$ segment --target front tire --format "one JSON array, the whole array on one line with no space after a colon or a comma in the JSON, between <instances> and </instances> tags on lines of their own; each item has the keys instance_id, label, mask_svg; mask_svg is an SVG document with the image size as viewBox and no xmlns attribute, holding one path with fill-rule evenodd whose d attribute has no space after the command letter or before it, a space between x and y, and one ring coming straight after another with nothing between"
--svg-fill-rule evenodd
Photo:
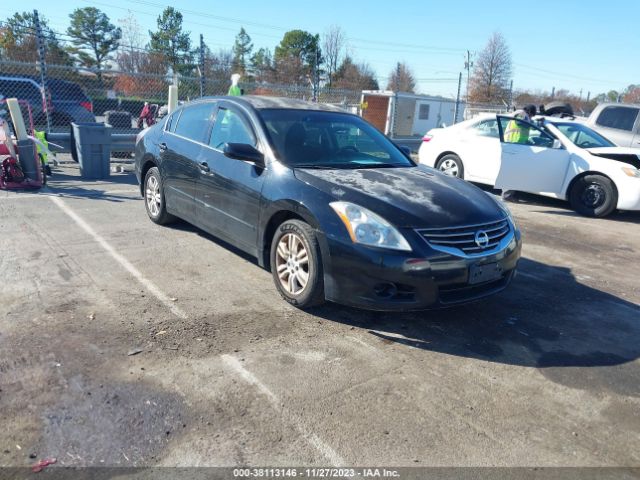
<instances>
[{"instance_id":1,"label":"front tire","mask_svg":"<svg viewBox=\"0 0 640 480\"><path fill-rule=\"evenodd\" d=\"M288 220L281 224L275 232L271 246L270 262L273 279L277 289L283 298L289 303L297 307L305 309L320 305L325 302L323 276L323 272L318 241L314 230L305 222L298 220Z\"/></svg>"},{"instance_id":2,"label":"front tire","mask_svg":"<svg viewBox=\"0 0 640 480\"><path fill-rule=\"evenodd\" d=\"M601 175L585 175L577 180L572 187L569 195L569 199L572 206L577 212L585 216L601 218L610 215L616 208L618 199L616 190L612 181L608 178Z\"/></svg>"},{"instance_id":3,"label":"front tire","mask_svg":"<svg viewBox=\"0 0 640 480\"><path fill-rule=\"evenodd\" d=\"M447 175L452 176L463 179L464 177L464 167L460 157L455 154L447 154L438 161L436 165L436 169Z\"/></svg>"},{"instance_id":4,"label":"front tire","mask_svg":"<svg viewBox=\"0 0 640 480\"><path fill-rule=\"evenodd\" d=\"M175 217L167 212L166 208L165 199L160 173L157 167L152 167L146 173L144 182L145 202L145 208L150 219L155 223L161 225L165 225L174 221Z\"/></svg>"}]
</instances>

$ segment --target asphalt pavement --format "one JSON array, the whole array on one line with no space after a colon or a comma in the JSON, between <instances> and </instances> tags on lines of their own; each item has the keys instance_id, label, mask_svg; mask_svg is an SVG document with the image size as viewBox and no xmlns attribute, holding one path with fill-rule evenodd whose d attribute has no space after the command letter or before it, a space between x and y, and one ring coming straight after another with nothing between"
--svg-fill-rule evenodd
<instances>
[{"instance_id":1,"label":"asphalt pavement","mask_svg":"<svg viewBox=\"0 0 640 480\"><path fill-rule=\"evenodd\" d=\"M524 245L519 274L507 291L479 302L446 310L399 314L365 312L331 304L307 313L291 307L278 296L269 273L234 248L183 222L163 228L148 221L133 173L114 173L109 181L80 181L76 164L62 164L42 192L0 192L0 448L0 466L30 466L36 458L55 457L62 466L368 466L640 466L640 213L618 213L607 219L580 218L563 203L530 196L511 208L523 231Z\"/></svg>"}]
</instances>

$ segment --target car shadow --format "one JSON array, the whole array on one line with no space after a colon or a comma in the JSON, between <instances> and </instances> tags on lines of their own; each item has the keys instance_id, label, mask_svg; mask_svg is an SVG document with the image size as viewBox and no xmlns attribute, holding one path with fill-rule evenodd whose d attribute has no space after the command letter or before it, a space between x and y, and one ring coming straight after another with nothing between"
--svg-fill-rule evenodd
<instances>
[{"instance_id":1,"label":"car shadow","mask_svg":"<svg viewBox=\"0 0 640 480\"><path fill-rule=\"evenodd\" d=\"M518 203L542 207L540 210L533 210L533 212L560 216L580 218L586 218L572 209L567 201L542 196L524 192L517 192ZM640 211L623 211L617 210L608 216L597 220L626 222L631 223L640 223ZM474 185L489 193L500 196L501 191L487 185L474 183Z\"/></svg>"},{"instance_id":2,"label":"car shadow","mask_svg":"<svg viewBox=\"0 0 640 480\"><path fill-rule=\"evenodd\" d=\"M616 296L578 282L568 268L549 266L524 257L519 264L519 275L504 292L474 303L447 309L402 313L368 312L329 304L312 311L316 316L367 330L371 336L387 344L397 344L411 348L511 365L540 368L571 367L603 367L621 365L636 360L640 355L640 307ZM636 388L640 395L640 382Z\"/></svg>"},{"instance_id":3,"label":"car shadow","mask_svg":"<svg viewBox=\"0 0 640 480\"><path fill-rule=\"evenodd\" d=\"M261 268L258 263L257 258L247 253L233 245L196 227L189 223L181 219L176 219L176 221L166 226L168 228L179 231L195 233L200 237L208 240L220 247L225 249L246 261L254 264L257 268Z\"/></svg>"},{"instance_id":4,"label":"car shadow","mask_svg":"<svg viewBox=\"0 0 640 480\"><path fill-rule=\"evenodd\" d=\"M445 309L395 313L360 310L331 303L306 311L311 316L365 330L375 340L384 346L397 345L416 351L425 351L514 366L535 368L552 381L574 388L607 390L640 397L640 371L633 363L640 355L640 306L617 296L584 284L577 280L569 268L548 265L528 258L521 258L517 277L505 291L473 303ZM234 246L183 221L178 221L169 228L195 233L258 267L257 260Z\"/></svg>"}]
</instances>

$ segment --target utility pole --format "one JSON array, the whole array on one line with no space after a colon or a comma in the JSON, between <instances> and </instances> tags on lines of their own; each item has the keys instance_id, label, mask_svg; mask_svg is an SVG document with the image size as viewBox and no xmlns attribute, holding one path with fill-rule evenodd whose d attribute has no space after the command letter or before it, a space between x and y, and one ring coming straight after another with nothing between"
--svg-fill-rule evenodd
<instances>
[{"instance_id":1,"label":"utility pole","mask_svg":"<svg viewBox=\"0 0 640 480\"><path fill-rule=\"evenodd\" d=\"M47 132L51 133L50 115L49 106L50 104L48 96L46 62L46 45L39 18L38 11L34 9L34 21L36 32L36 36L39 59L40 73L42 97L43 97L45 108L45 115L47 126Z\"/></svg>"},{"instance_id":2,"label":"utility pole","mask_svg":"<svg viewBox=\"0 0 640 480\"><path fill-rule=\"evenodd\" d=\"M316 43L316 47L315 78L315 86L314 90L315 102L319 102L320 75L320 56L319 39Z\"/></svg>"},{"instance_id":3,"label":"utility pole","mask_svg":"<svg viewBox=\"0 0 640 480\"><path fill-rule=\"evenodd\" d=\"M460 102L461 85L462 81L462 72L460 72L459 75L457 94L455 106L453 123L456 124L458 120L458 117Z\"/></svg>"},{"instance_id":4,"label":"utility pole","mask_svg":"<svg viewBox=\"0 0 640 480\"><path fill-rule=\"evenodd\" d=\"M508 101L509 105L509 109L510 111L513 106L513 80L512 78L510 82L509 93Z\"/></svg>"},{"instance_id":5,"label":"utility pole","mask_svg":"<svg viewBox=\"0 0 640 480\"><path fill-rule=\"evenodd\" d=\"M552 87L551 97L552 99L555 98L555 87L556 86Z\"/></svg>"},{"instance_id":6,"label":"utility pole","mask_svg":"<svg viewBox=\"0 0 640 480\"><path fill-rule=\"evenodd\" d=\"M203 34L200 34L200 44L199 48L200 60L200 96L203 97L205 88L205 47L203 38Z\"/></svg>"},{"instance_id":7,"label":"utility pole","mask_svg":"<svg viewBox=\"0 0 640 480\"><path fill-rule=\"evenodd\" d=\"M466 102L468 105L469 101L469 95L470 73L472 66L473 68L473 63L471 60L471 53L468 49L466 52L465 68L467 71L466 97Z\"/></svg>"},{"instance_id":8,"label":"utility pole","mask_svg":"<svg viewBox=\"0 0 640 480\"><path fill-rule=\"evenodd\" d=\"M586 102L588 103L590 100L590 93L592 92L588 91L587 93Z\"/></svg>"},{"instance_id":9,"label":"utility pole","mask_svg":"<svg viewBox=\"0 0 640 480\"><path fill-rule=\"evenodd\" d=\"M582 96L583 90L582 87L579 92L579 101L583 100L582 99Z\"/></svg>"}]
</instances>

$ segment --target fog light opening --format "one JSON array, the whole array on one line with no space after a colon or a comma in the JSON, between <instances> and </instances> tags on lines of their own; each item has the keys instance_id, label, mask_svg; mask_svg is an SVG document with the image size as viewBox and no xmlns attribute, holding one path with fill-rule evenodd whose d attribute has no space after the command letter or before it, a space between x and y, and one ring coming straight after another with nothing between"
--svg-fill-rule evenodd
<instances>
[{"instance_id":1,"label":"fog light opening","mask_svg":"<svg viewBox=\"0 0 640 480\"><path fill-rule=\"evenodd\" d=\"M374 286L374 292L378 297L387 299L392 298L396 295L398 290L395 284L391 283L380 283Z\"/></svg>"}]
</instances>

